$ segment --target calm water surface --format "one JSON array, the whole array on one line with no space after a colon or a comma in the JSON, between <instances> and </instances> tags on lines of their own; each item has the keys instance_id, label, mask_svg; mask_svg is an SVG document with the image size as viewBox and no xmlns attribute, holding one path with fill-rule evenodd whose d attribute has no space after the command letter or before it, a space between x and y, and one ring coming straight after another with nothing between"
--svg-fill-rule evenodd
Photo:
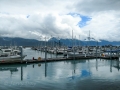
<instances>
[{"instance_id":1,"label":"calm water surface","mask_svg":"<svg viewBox=\"0 0 120 90\"><path fill-rule=\"evenodd\" d=\"M56 62L40 63L32 64L28 64L8 65L1 65L0 68L0 90L44 90L120 90L120 80L119 61L117 60L111 60L95 59L91 59L89 60L73 60ZM27 56L25 59L30 59L34 56L36 58L40 57L38 56L44 57L44 53L38 52L39 51L34 51L30 49L25 49L24 52L25 54L26 52ZM53 55L49 54L48 57L55 57L57 56Z\"/></svg>"}]
</instances>

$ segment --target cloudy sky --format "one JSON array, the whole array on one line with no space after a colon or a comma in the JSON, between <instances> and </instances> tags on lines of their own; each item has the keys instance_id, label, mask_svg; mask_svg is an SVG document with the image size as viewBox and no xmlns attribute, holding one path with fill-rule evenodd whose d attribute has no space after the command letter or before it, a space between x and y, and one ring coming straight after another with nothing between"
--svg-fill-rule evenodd
<instances>
[{"instance_id":1,"label":"cloudy sky","mask_svg":"<svg viewBox=\"0 0 120 90\"><path fill-rule=\"evenodd\" d=\"M88 37L90 31L91 38L92 37L96 39L96 40L101 39L112 41L119 41L120 39L120 0L0 0L0 36L20 37L34 39L42 39L46 37L48 38L53 37L66 38L71 38L72 36L72 29L74 38L80 39L83 40Z\"/></svg>"}]
</instances>

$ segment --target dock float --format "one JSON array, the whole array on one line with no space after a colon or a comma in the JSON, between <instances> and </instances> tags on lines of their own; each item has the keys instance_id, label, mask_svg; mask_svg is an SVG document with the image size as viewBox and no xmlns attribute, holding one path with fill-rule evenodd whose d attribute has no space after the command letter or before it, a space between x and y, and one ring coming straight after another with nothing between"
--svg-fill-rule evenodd
<instances>
[{"instance_id":1,"label":"dock float","mask_svg":"<svg viewBox=\"0 0 120 90\"><path fill-rule=\"evenodd\" d=\"M6 64L20 64L31 63L35 63L48 62L52 62L61 61L74 60L79 60L83 59L81 60L86 59L93 59L97 58L104 59L110 59L111 60L116 59L116 60L120 58L118 57L85 57L75 58L77 57L73 58L64 58L60 57L62 58L48 58L46 59L42 58L38 59L40 58L36 59L33 59L35 60L31 59L19 60L0 60L0 64L3 64L1 65Z\"/></svg>"}]
</instances>

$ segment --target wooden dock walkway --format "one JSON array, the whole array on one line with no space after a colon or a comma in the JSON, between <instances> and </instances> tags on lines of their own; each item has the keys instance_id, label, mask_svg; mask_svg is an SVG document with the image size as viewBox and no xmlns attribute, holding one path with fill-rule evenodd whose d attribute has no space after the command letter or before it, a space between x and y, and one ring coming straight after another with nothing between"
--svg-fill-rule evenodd
<instances>
[{"instance_id":1,"label":"wooden dock walkway","mask_svg":"<svg viewBox=\"0 0 120 90\"><path fill-rule=\"evenodd\" d=\"M53 62L60 61L73 60L77 60L90 59L100 58L101 59L108 59L113 60L114 59L118 59L120 58L115 56L113 57L87 57L73 58L61 58L63 57L59 58L48 58L45 60L44 58L40 59L42 58L38 59L33 59L35 60L31 59L27 59L20 61L22 60L2 60L1 59L0 64L4 64L2 65L7 64L20 64L31 63L35 63L48 62Z\"/></svg>"}]
</instances>

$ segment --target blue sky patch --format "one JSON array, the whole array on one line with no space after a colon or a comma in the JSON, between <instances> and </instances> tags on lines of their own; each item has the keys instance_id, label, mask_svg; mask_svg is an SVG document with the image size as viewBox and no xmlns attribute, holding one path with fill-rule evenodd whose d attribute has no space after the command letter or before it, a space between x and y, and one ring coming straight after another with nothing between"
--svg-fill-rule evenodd
<instances>
[{"instance_id":1,"label":"blue sky patch","mask_svg":"<svg viewBox=\"0 0 120 90\"><path fill-rule=\"evenodd\" d=\"M26 18L29 18L30 16L31 15L27 15Z\"/></svg>"},{"instance_id":2,"label":"blue sky patch","mask_svg":"<svg viewBox=\"0 0 120 90\"><path fill-rule=\"evenodd\" d=\"M81 15L76 13L70 13L67 15L70 15L74 17L74 16L78 16L82 19L79 23L78 21L79 28L80 26L81 28L87 25L87 23L86 25L87 21L91 21L89 20L93 19L88 16Z\"/></svg>"}]
</instances>

